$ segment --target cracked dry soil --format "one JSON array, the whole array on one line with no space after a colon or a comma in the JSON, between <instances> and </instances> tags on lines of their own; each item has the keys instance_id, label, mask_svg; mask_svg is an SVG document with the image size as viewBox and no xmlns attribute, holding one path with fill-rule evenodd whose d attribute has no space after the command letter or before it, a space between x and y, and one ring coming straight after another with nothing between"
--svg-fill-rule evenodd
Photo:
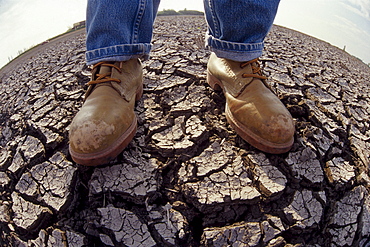
<instances>
[{"instance_id":1,"label":"cracked dry soil","mask_svg":"<svg viewBox=\"0 0 370 247\"><path fill-rule=\"evenodd\" d=\"M207 29L203 17L160 17L156 20L151 60L144 62L145 94L136 107L139 123L138 133L127 149L108 165L94 168L80 166L72 162L68 152L68 126L81 105L90 72L84 61L85 35L81 32L63 41L54 42L31 58L21 62L2 78L0 84L1 109L0 122L1 133L0 172L0 246L276 246L370 246L370 198L369 194L370 114L369 85L370 69L359 60L325 42L285 28L274 26L266 41L265 53L261 59L262 68L269 78L268 82L294 117L296 127L295 144L289 153L278 155L265 154L255 149L238 137L226 122L224 111L225 100L222 94L213 91L205 82L206 65L209 54L203 47L203 35Z\"/></svg>"}]
</instances>

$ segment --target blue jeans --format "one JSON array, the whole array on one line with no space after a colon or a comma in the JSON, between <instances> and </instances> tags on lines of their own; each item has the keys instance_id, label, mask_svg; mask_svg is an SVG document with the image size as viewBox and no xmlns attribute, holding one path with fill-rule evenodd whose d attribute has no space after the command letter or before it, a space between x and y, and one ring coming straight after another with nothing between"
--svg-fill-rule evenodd
<instances>
[{"instance_id":1,"label":"blue jeans","mask_svg":"<svg viewBox=\"0 0 370 247\"><path fill-rule=\"evenodd\" d=\"M148 58L151 48L151 42L153 26L160 0L88 0L86 24L87 32L86 49L87 47L86 57L88 65L95 64L101 61L122 61L140 57ZM277 11L278 5L280 0L204 0L205 11L208 27L208 31L206 37L206 46L218 56L224 58L242 62L254 59L262 55L263 47L263 41L268 32L271 27Z\"/></svg>"}]
</instances>

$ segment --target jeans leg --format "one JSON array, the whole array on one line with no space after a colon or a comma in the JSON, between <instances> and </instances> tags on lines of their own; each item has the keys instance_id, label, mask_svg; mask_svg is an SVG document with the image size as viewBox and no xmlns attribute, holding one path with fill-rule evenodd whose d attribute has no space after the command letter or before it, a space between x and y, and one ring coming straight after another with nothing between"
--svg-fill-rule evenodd
<instances>
[{"instance_id":1,"label":"jeans leg","mask_svg":"<svg viewBox=\"0 0 370 247\"><path fill-rule=\"evenodd\" d=\"M122 61L140 57L148 57L151 47L151 42L153 27L153 23L155 19L160 0L88 0L86 22L87 37L86 40L86 59L88 65L95 64L101 61Z\"/></svg>"},{"instance_id":2,"label":"jeans leg","mask_svg":"<svg viewBox=\"0 0 370 247\"><path fill-rule=\"evenodd\" d=\"M271 27L277 11L280 0L204 0L206 18L208 25L208 31L206 39L206 46L218 56L224 58L242 62L254 59L262 55L264 45L263 41Z\"/></svg>"}]
</instances>

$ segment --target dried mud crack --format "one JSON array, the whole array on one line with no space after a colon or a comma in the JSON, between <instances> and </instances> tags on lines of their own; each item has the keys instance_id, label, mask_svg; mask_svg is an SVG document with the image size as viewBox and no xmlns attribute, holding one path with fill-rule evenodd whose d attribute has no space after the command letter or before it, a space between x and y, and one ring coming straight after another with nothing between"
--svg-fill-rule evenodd
<instances>
[{"instance_id":1,"label":"dried mud crack","mask_svg":"<svg viewBox=\"0 0 370 247\"><path fill-rule=\"evenodd\" d=\"M135 108L139 121L138 133L127 149L108 165L94 168L80 166L72 162L68 152L68 132L69 124L81 105L86 83L89 79L90 69L84 64L85 36L82 32L49 44L31 58L21 62L1 78L0 87L1 108L0 123L0 246L257 246L370 246L370 198L369 194L370 124L370 69L359 60L324 42L291 30L275 26L267 37L265 52L261 60L263 68L269 78L268 82L294 117L296 128L295 142L291 152L280 155L271 155L256 150L235 134L227 123L224 113L225 100L222 94L213 91L205 82L205 73L209 52L203 48L203 37L206 27L203 17L161 17L156 20L151 60L144 62L145 86L144 95Z\"/></svg>"}]
</instances>

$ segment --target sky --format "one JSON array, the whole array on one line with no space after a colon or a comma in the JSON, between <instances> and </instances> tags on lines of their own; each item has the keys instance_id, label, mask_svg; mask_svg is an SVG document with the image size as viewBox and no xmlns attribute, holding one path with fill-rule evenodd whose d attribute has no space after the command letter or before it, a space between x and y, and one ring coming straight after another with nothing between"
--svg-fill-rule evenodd
<instances>
[{"instance_id":1,"label":"sky","mask_svg":"<svg viewBox=\"0 0 370 247\"><path fill-rule=\"evenodd\" d=\"M328 42L342 49L346 47L347 52L361 59L366 63L370 63L370 0L281 0L276 18L274 23L302 32ZM17 56L19 52L29 48L66 31L77 22L85 20L85 16L87 0L17 0L0 0L0 68L6 64L9 60ZM162 0L158 10L169 9L181 10L185 9L203 11L203 0L195 0L180 1L175 0Z\"/></svg>"}]
</instances>

